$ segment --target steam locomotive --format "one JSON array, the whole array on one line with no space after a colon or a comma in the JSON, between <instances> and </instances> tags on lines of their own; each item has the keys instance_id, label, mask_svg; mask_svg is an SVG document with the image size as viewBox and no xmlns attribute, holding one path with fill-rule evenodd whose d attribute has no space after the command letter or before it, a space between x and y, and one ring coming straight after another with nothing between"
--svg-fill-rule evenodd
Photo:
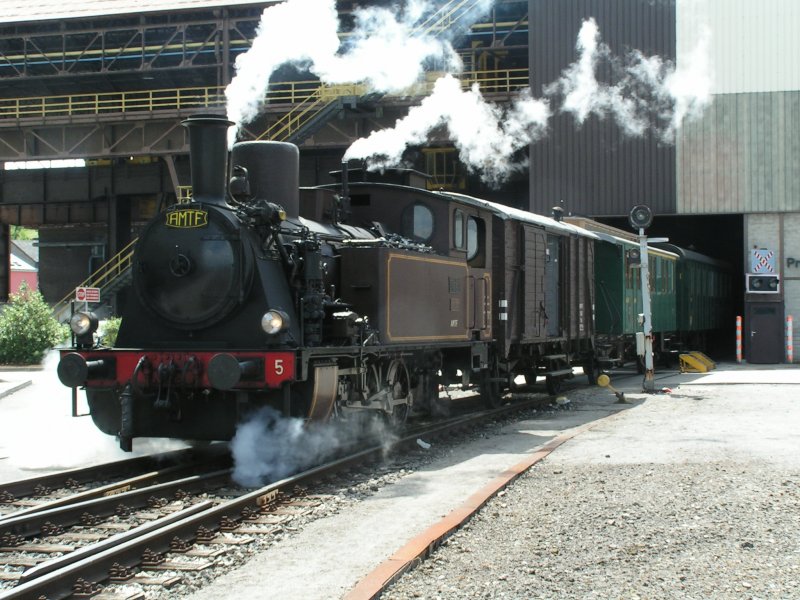
<instances>
[{"instance_id":1,"label":"steam locomotive","mask_svg":"<svg viewBox=\"0 0 800 600\"><path fill-rule=\"evenodd\" d=\"M228 152L226 138L229 122L219 116L194 116L183 123L189 130L193 202L173 206L155 217L141 233L132 262L133 282L114 348L95 345L96 317L80 311L72 317L73 345L62 351L57 373L65 386L85 388L92 419L100 430L119 437L121 448L130 450L135 436L227 441L234 435L238 423L264 405L286 414L318 421L371 411L398 425L416 411L436 411L440 384L476 385L489 405L499 404L502 393L519 374L531 381L544 376L548 391L555 394L577 363L593 382L598 372L595 344L595 247L601 238L583 227L459 194L425 190L416 171L395 171L393 180L355 181L344 168L340 184L299 189L299 152L295 145L273 142L239 142Z\"/></svg>"}]
</instances>

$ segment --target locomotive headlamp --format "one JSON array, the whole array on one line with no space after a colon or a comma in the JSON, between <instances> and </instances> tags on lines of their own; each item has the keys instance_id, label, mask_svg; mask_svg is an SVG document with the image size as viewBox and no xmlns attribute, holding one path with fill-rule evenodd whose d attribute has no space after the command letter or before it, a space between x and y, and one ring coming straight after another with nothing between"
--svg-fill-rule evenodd
<instances>
[{"instance_id":1,"label":"locomotive headlamp","mask_svg":"<svg viewBox=\"0 0 800 600\"><path fill-rule=\"evenodd\" d=\"M98 325L98 319L92 312L77 312L70 318L70 328L76 335L81 336L94 333L97 329Z\"/></svg>"},{"instance_id":2,"label":"locomotive headlamp","mask_svg":"<svg viewBox=\"0 0 800 600\"><path fill-rule=\"evenodd\" d=\"M70 319L70 327L74 335L74 343L76 348L91 348L94 344L94 334L98 327L99 322L97 316L91 312L75 312Z\"/></svg>"},{"instance_id":3,"label":"locomotive headlamp","mask_svg":"<svg viewBox=\"0 0 800 600\"><path fill-rule=\"evenodd\" d=\"M261 322L262 329L269 335L275 335L286 329L289 323L289 317L285 312L273 309L266 312L263 316Z\"/></svg>"}]
</instances>

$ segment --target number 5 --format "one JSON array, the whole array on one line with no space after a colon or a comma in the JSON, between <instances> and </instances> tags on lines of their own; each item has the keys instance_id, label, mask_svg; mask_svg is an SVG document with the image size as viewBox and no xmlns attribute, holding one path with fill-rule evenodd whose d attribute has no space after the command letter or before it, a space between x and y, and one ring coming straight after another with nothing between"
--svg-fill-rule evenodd
<instances>
[{"instance_id":1,"label":"number 5","mask_svg":"<svg viewBox=\"0 0 800 600\"><path fill-rule=\"evenodd\" d=\"M274 362L274 368L276 375L282 375L284 372L283 359L276 359Z\"/></svg>"}]
</instances>

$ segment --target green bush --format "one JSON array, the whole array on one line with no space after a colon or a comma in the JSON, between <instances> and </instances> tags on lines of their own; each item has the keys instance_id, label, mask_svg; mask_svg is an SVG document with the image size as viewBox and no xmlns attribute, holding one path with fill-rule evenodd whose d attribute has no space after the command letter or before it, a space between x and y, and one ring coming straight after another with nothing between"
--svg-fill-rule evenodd
<instances>
[{"instance_id":1,"label":"green bush","mask_svg":"<svg viewBox=\"0 0 800 600\"><path fill-rule=\"evenodd\" d=\"M39 291L30 289L24 282L18 294L11 294L9 302L0 316L0 364L35 364L41 362L46 351L65 339L68 334L68 329L57 322L50 308Z\"/></svg>"},{"instance_id":2,"label":"green bush","mask_svg":"<svg viewBox=\"0 0 800 600\"><path fill-rule=\"evenodd\" d=\"M110 317L101 323L101 345L109 347L114 347L121 323L121 317Z\"/></svg>"}]
</instances>

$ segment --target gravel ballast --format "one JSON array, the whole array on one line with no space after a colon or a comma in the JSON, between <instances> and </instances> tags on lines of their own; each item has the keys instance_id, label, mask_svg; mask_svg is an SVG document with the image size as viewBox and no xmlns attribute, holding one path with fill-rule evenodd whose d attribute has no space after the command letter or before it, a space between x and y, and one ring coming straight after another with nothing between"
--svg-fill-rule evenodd
<instances>
[{"instance_id":1,"label":"gravel ballast","mask_svg":"<svg viewBox=\"0 0 800 600\"><path fill-rule=\"evenodd\" d=\"M448 539L428 560L404 576L381 597L393 599L428 598L800 598L800 435L795 424L800 423L800 404L797 385L685 385L669 394L648 397L631 395L642 404L601 423L556 450L489 503L467 525Z\"/></svg>"}]
</instances>

